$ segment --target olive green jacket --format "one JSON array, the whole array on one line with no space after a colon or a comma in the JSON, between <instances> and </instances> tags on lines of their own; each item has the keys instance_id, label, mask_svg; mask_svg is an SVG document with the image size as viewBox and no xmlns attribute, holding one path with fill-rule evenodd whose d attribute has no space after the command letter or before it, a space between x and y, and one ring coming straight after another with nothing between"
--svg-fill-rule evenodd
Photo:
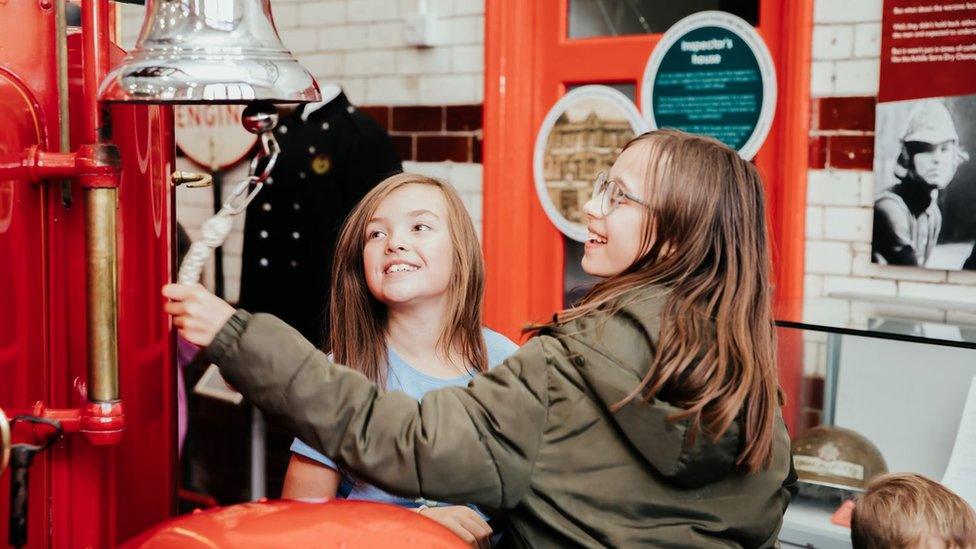
<instances>
[{"instance_id":1,"label":"olive green jacket","mask_svg":"<svg viewBox=\"0 0 976 549\"><path fill-rule=\"evenodd\" d=\"M649 289L614 317L577 320L534 337L504 363L474 378L468 387L451 387L427 393L421 403L399 392L382 393L360 373L332 362L297 332L273 316L236 311L202 357L218 364L224 377L258 407L282 420L297 436L369 482L392 493L447 502L468 503L500 511L508 519L512 544L535 547L773 547L791 494L789 437L781 420L776 425L774 454L770 468L750 475L736 469L734 459L742 443L737 425L714 444L700 435L689 445L686 423L667 420L678 409L659 401L633 401L615 413L608 410L638 384L652 360L652 344L659 332L660 293Z\"/></svg>"}]
</instances>

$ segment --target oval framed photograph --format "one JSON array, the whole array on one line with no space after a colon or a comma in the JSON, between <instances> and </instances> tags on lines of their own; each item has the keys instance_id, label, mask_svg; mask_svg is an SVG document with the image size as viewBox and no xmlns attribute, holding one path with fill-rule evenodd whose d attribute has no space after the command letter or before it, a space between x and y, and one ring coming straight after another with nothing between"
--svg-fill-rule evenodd
<instances>
[{"instance_id":1,"label":"oval framed photograph","mask_svg":"<svg viewBox=\"0 0 976 549\"><path fill-rule=\"evenodd\" d=\"M738 16L723 11L703 11L683 18L666 31L652 52L643 74L640 97L641 110L649 127L653 129L666 127L715 138L738 151L741 157L751 160L762 145L770 130L776 106L777 82L772 57L763 39L751 24Z\"/></svg>"},{"instance_id":2,"label":"oval framed photograph","mask_svg":"<svg viewBox=\"0 0 976 549\"><path fill-rule=\"evenodd\" d=\"M596 177L601 171L608 170L626 143L634 137L645 131L646 125L634 102L621 92L608 86L586 85L571 90L550 109L537 134L534 152L534 179L538 197L548 217L563 234L576 241L585 242L587 235L583 206L590 198Z\"/></svg>"}]
</instances>

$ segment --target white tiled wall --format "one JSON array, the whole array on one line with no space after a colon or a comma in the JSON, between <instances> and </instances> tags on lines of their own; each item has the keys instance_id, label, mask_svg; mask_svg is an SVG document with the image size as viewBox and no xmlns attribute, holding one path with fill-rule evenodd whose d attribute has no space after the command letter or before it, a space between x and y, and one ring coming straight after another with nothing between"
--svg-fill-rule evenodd
<instances>
[{"instance_id":1,"label":"white tiled wall","mask_svg":"<svg viewBox=\"0 0 976 549\"><path fill-rule=\"evenodd\" d=\"M813 57L811 91L814 96L872 95L878 92L878 61L880 49L880 33L882 9L882 0L814 0Z\"/></svg>"}]
</instances>

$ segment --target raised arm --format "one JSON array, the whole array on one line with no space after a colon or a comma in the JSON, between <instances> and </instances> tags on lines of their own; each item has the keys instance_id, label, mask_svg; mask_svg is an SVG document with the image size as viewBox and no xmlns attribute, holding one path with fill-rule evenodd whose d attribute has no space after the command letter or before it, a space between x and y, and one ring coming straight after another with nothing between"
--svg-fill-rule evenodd
<instances>
[{"instance_id":1,"label":"raised arm","mask_svg":"<svg viewBox=\"0 0 976 549\"><path fill-rule=\"evenodd\" d=\"M557 343L549 338L535 338L493 371L476 377L467 388L447 388L427 393L421 403L399 392L380 394L374 384L356 371L332 363L297 332L273 316L236 311L206 350L206 359L219 365L225 378L262 410L279 418L304 441L372 483L390 492L451 502L470 503L498 508L515 506L525 492L542 438L548 403L548 354Z\"/></svg>"}]
</instances>

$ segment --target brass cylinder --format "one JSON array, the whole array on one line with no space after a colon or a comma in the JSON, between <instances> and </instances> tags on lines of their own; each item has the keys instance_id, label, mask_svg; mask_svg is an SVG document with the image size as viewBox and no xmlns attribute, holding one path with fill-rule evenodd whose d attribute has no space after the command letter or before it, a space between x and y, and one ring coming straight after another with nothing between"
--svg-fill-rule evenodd
<instances>
[{"instance_id":1,"label":"brass cylinder","mask_svg":"<svg viewBox=\"0 0 976 549\"><path fill-rule=\"evenodd\" d=\"M96 402L110 402L119 400L117 321L117 246L116 237L118 188L93 188L86 190L86 224L88 348L88 400Z\"/></svg>"},{"instance_id":2,"label":"brass cylinder","mask_svg":"<svg viewBox=\"0 0 976 549\"><path fill-rule=\"evenodd\" d=\"M59 152L70 152L69 87L66 6L68 0L56 0L56 54L59 126ZM61 202L65 208L72 206L71 180L64 180L60 182Z\"/></svg>"},{"instance_id":3,"label":"brass cylinder","mask_svg":"<svg viewBox=\"0 0 976 549\"><path fill-rule=\"evenodd\" d=\"M0 476L1 478L9 462L11 441L10 427L6 416L2 409L0 409Z\"/></svg>"}]
</instances>

